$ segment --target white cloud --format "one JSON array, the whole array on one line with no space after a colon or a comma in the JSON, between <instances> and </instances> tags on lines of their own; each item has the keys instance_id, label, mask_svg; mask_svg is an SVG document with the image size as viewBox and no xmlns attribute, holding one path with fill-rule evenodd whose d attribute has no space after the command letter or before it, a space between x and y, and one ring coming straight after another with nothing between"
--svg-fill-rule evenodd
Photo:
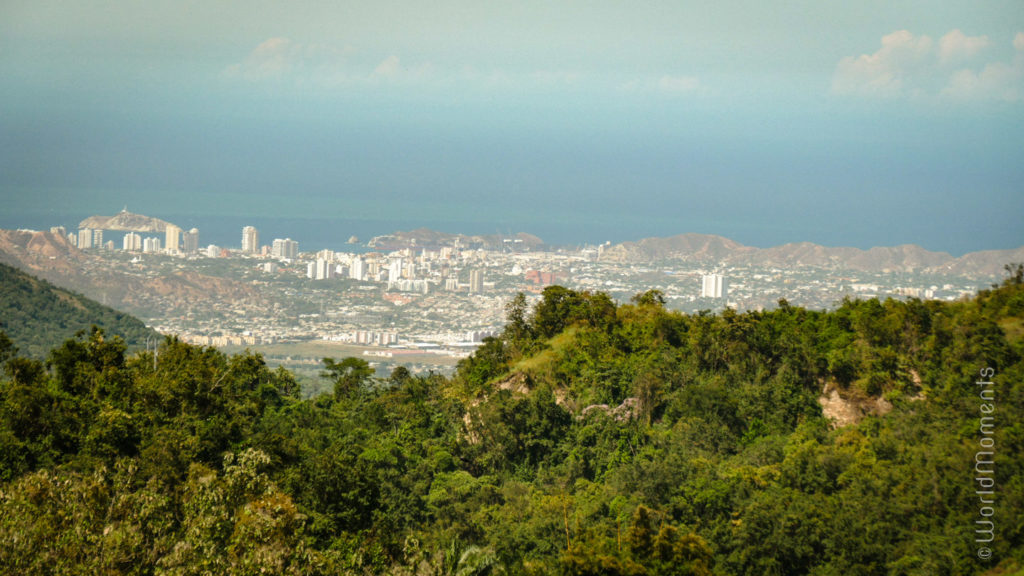
<instances>
[{"instance_id":1,"label":"white cloud","mask_svg":"<svg viewBox=\"0 0 1024 576\"><path fill-rule=\"evenodd\" d=\"M259 44L248 56L243 62L231 65L225 71L227 75L234 77L240 77L251 80L280 77L291 68L291 64L295 57L294 49L289 39L281 37L273 37Z\"/></svg>"},{"instance_id":2,"label":"white cloud","mask_svg":"<svg viewBox=\"0 0 1024 576\"><path fill-rule=\"evenodd\" d=\"M377 65L373 73L374 77L393 78L399 75L402 72L400 60L397 56L391 55Z\"/></svg>"},{"instance_id":3,"label":"white cloud","mask_svg":"<svg viewBox=\"0 0 1024 576\"><path fill-rule=\"evenodd\" d=\"M339 49L321 44L306 44L294 42L285 37L272 37L257 45L242 62L227 66L224 70L225 77L255 81L278 80L287 78L298 79L314 78L327 82L336 82L345 76L344 68L350 48Z\"/></svg>"},{"instance_id":4,"label":"white cloud","mask_svg":"<svg viewBox=\"0 0 1024 576\"><path fill-rule=\"evenodd\" d=\"M952 75L941 94L957 99L965 100L994 99L1009 101L1019 101L1024 99L1024 60L1019 53L1012 64L998 63L989 63L978 72L968 69L959 70Z\"/></svg>"},{"instance_id":5,"label":"white cloud","mask_svg":"<svg viewBox=\"0 0 1024 576\"><path fill-rule=\"evenodd\" d=\"M278 81L288 81L310 86L334 87L357 84L396 83L422 81L431 77L433 70L430 64L426 63L411 67L402 62L397 55L390 55L372 67L365 63L349 62L349 56L355 51L349 47L341 49L326 45L297 43L282 37L273 37L255 47L243 61L226 67L223 72L225 77L255 82Z\"/></svg>"},{"instance_id":6,"label":"white cloud","mask_svg":"<svg viewBox=\"0 0 1024 576\"><path fill-rule=\"evenodd\" d=\"M865 54L858 57L846 57L840 61L833 79L833 90L838 93L845 94L859 93L872 95L889 96L901 95L907 88L907 79L920 69L926 62L933 45L931 38L925 35L917 37L905 30L900 30L883 37L881 49L872 54Z\"/></svg>"},{"instance_id":7,"label":"white cloud","mask_svg":"<svg viewBox=\"0 0 1024 576\"><path fill-rule=\"evenodd\" d=\"M954 29L942 37L939 42L939 62L946 65L959 63L973 59L984 49L988 47L990 43L989 39L986 35L976 36L968 36L958 29Z\"/></svg>"},{"instance_id":8,"label":"white cloud","mask_svg":"<svg viewBox=\"0 0 1024 576\"><path fill-rule=\"evenodd\" d=\"M370 76L371 80L394 82L401 82L420 81L425 80L431 77L433 73L433 68L429 63L425 63L411 67L403 64L397 55L390 55L378 64L374 69Z\"/></svg>"},{"instance_id":9,"label":"white cloud","mask_svg":"<svg viewBox=\"0 0 1024 576\"><path fill-rule=\"evenodd\" d=\"M936 45L927 35L916 36L905 30L894 32L882 38L882 48L871 54L844 58L838 63L833 78L832 89L835 94L881 97L924 97L939 96L958 99L1018 101L1024 98L1024 33L1018 33L1013 40L1015 53L1010 62L985 61L980 58L992 46L988 36L969 36L955 28L943 36Z\"/></svg>"}]
</instances>

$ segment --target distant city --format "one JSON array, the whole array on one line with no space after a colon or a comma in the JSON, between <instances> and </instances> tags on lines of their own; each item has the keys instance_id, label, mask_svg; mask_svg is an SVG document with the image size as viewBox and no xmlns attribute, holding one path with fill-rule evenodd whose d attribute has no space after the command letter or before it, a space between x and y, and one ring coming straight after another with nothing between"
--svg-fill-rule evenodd
<instances>
[{"instance_id":1,"label":"distant city","mask_svg":"<svg viewBox=\"0 0 1024 576\"><path fill-rule=\"evenodd\" d=\"M115 217L87 219L76 232L54 226L47 236L82 255L70 272L47 271L47 260L35 266L51 280L139 316L156 329L195 344L215 346L264 346L317 342L353 346L376 361L400 362L415 355L429 369L433 358L460 359L503 327L506 305L519 291L535 302L545 287L557 284L578 290L603 291L622 303L652 288L661 291L668 307L690 313L730 308L739 312L772 308L781 300L814 309L833 308L845 298L910 298L956 300L1000 280L991 270L981 273L945 273L923 266L873 270L842 265L785 265L677 255L645 256L607 244L564 248L548 247L516 237L483 238L430 232L402 233L374 238L363 244L355 236L348 239L352 252L303 246L291 238L263 239L255 226L243 227L238 246L201 245L201 232L124 211ZM708 252L721 237L697 237L706 244L693 253Z\"/></svg>"}]
</instances>

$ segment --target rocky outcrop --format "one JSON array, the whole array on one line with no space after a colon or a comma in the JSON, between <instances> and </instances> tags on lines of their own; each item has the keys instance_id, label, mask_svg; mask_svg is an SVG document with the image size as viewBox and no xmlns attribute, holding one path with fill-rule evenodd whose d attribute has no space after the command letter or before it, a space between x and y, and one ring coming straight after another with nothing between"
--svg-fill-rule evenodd
<instances>
[{"instance_id":1,"label":"rocky outcrop","mask_svg":"<svg viewBox=\"0 0 1024 576\"><path fill-rule=\"evenodd\" d=\"M124 210L113 216L92 216L80 222L79 228L85 228L118 231L127 231L157 233L164 233L171 223L155 218L133 213Z\"/></svg>"},{"instance_id":2,"label":"rocky outcrop","mask_svg":"<svg viewBox=\"0 0 1024 576\"><path fill-rule=\"evenodd\" d=\"M833 427L841 427L858 423L865 417L869 415L884 415L892 410L892 404L882 397L856 398L843 394L836 384L826 384L818 401L822 408L823 415L832 421Z\"/></svg>"}]
</instances>

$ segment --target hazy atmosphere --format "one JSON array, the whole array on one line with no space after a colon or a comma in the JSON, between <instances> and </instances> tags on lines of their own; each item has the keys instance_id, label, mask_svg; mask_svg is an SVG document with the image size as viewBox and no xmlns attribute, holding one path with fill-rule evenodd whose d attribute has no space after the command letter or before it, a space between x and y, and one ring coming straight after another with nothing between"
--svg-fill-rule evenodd
<instances>
[{"instance_id":1,"label":"hazy atmosphere","mask_svg":"<svg viewBox=\"0 0 1024 576\"><path fill-rule=\"evenodd\" d=\"M454 232L526 231L555 243L613 242L691 232L719 234L759 247L801 241L862 247L911 243L957 255L974 250L1012 248L1024 244L1021 139L1024 122L1024 5L1016 0L985 2L748 3L744 2L559 3L397 2L33 2L0 4L0 227L74 225L84 216L130 210L184 223L199 222L207 238L217 238L216 217L231 217L222 234L235 240L240 219L288 218L295 228L274 232L318 244L333 226L339 239L421 225Z\"/></svg>"}]
</instances>

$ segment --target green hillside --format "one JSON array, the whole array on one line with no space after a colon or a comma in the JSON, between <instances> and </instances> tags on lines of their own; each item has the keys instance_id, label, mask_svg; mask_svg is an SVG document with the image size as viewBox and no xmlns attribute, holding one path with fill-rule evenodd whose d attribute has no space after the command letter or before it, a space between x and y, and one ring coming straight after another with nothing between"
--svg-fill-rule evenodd
<instances>
[{"instance_id":1,"label":"green hillside","mask_svg":"<svg viewBox=\"0 0 1024 576\"><path fill-rule=\"evenodd\" d=\"M156 332L147 328L142 321L69 291L62 289L10 266L0 264L0 331L4 331L24 355L43 359L49 351L83 330L88 332L94 324L109 333L121 336L131 347L138 348L143 346L146 338L159 336Z\"/></svg>"},{"instance_id":2,"label":"green hillside","mask_svg":"<svg viewBox=\"0 0 1024 576\"><path fill-rule=\"evenodd\" d=\"M165 338L158 353L126 354L124 344L99 332L63 343L44 364L4 352L0 396L0 567L17 574L368 574L893 575L1020 575L1024 561L1024 285L1018 272L1002 286L961 302L847 301L832 313L787 306L766 312L685 315L667 310L656 290L621 305L603 295L550 287L532 310L521 297L508 304L508 327L460 364L454 377L412 375L401 368L382 381L361 358L324 359L324 375L334 392L303 401L293 375L250 353L232 356ZM828 389L856 416L842 426L826 417L819 401Z\"/></svg>"}]
</instances>

